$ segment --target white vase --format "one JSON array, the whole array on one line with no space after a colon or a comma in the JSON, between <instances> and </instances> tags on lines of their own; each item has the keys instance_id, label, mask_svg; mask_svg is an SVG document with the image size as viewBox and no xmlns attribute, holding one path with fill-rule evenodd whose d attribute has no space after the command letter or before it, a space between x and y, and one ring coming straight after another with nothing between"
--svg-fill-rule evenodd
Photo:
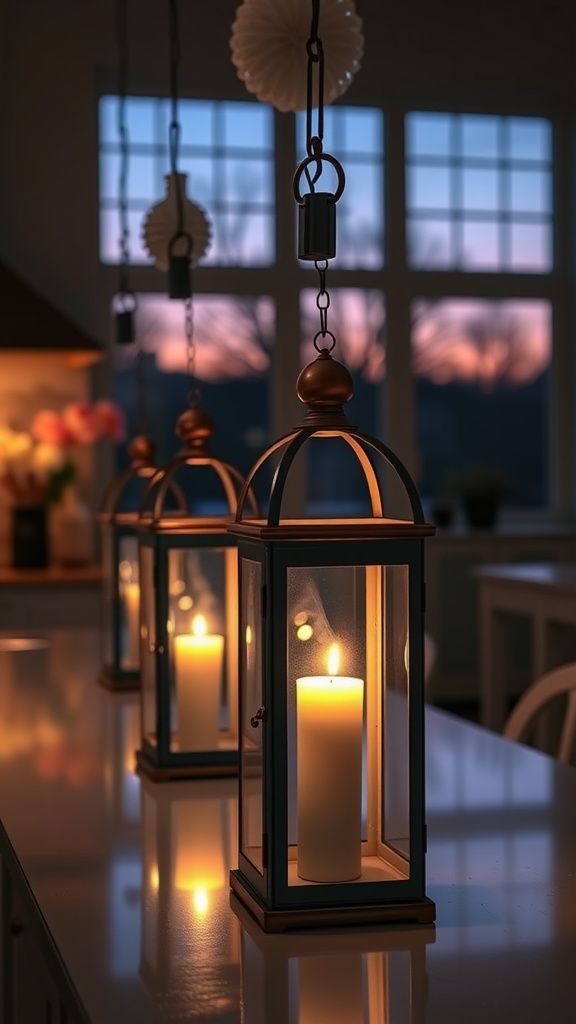
<instances>
[{"instance_id":1,"label":"white vase","mask_svg":"<svg viewBox=\"0 0 576 1024\"><path fill-rule=\"evenodd\" d=\"M52 508L50 526L50 539L51 557L54 562L64 565L81 565L94 561L94 519L90 510L79 494L76 486L73 482L64 488L61 500Z\"/></svg>"},{"instance_id":2,"label":"white vase","mask_svg":"<svg viewBox=\"0 0 576 1024\"><path fill-rule=\"evenodd\" d=\"M151 208L146 215L142 228L142 237L149 254L153 258L158 269L166 271L169 266L169 245L177 231L178 221L178 189L180 189L182 200L183 230L192 240L192 255L191 262L194 266L202 257L208 248L211 237L211 226L202 208L188 199L186 195L186 185L187 175L178 173L165 175L166 197ZM173 256L186 255L187 249L187 239L181 238L174 243Z\"/></svg>"}]
</instances>

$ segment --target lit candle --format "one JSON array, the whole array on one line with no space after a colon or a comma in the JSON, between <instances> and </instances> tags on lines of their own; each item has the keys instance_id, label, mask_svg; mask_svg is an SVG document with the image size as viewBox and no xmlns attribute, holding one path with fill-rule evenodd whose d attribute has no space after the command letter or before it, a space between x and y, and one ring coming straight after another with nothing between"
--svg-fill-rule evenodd
<instances>
[{"instance_id":1,"label":"lit candle","mask_svg":"<svg viewBox=\"0 0 576 1024\"><path fill-rule=\"evenodd\" d=\"M224 639L222 635L207 635L206 619L201 615L195 615L192 622L192 633L174 635L174 657L180 750L206 750L217 749L219 737L220 690L222 674Z\"/></svg>"},{"instance_id":2,"label":"lit candle","mask_svg":"<svg viewBox=\"0 0 576 1024\"><path fill-rule=\"evenodd\" d=\"M338 676L339 652L337 645L331 645L328 654L328 676L303 677L296 680L297 720L297 737L298 875L303 879L321 882L347 881L359 877L361 870L362 723L364 681L358 678Z\"/></svg>"},{"instance_id":3,"label":"lit candle","mask_svg":"<svg viewBox=\"0 0 576 1024\"><path fill-rule=\"evenodd\" d=\"M124 654L121 660L122 668L127 670L139 668L140 662L139 626L140 608L140 590L138 582L126 581L121 584L126 626L126 641Z\"/></svg>"}]
</instances>

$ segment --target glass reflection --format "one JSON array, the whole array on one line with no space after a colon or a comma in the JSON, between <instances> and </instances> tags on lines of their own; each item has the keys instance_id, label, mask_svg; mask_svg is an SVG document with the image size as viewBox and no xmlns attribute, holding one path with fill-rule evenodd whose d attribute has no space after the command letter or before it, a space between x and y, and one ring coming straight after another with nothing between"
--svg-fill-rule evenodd
<instances>
[{"instance_id":1,"label":"glass reflection","mask_svg":"<svg viewBox=\"0 0 576 1024\"><path fill-rule=\"evenodd\" d=\"M435 941L434 927L358 931L322 932L293 935L268 935L261 931L241 905L232 896L232 905L241 922L241 961L243 1024L351 1024L422 1024L425 1018L426 964L426 945Z\"/></svg>"},{"instance_id":2,"label":"glass reflection","mask_svg":"<svg viewBox=\"0 0 576 1024\"><path fill-rule=\"evenodd\" d=\"M142 782L143 864L143 909L140 975L147 989L167 1020L214 1019L230 1013L239 1005L239 925L229 910L229 874L236 845L237 827L236 783L231 780L204 780L200 782L179 783L174 787L156 786L144 777Z\"/></svg>"}]
</instances>

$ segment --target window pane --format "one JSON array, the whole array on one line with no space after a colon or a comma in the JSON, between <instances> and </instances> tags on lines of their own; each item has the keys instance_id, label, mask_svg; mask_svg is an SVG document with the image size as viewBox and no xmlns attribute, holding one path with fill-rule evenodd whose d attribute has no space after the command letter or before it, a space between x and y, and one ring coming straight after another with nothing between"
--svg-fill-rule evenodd
<instances>
[{"instance_id":1,"label":"window pane","mask_svg":"<svg viewBox=\"0 0 576 1024\"><path fill-rule=\"evenodd\" d=\"M551 264L550 241L550 234L546 227L536 224L517 224L511 226L510 235L511 248L510 259L510 264L512 268L519 271L526 270L536 271L544 273L549 269Z\"/></svg>"},{"instance_id":2,"label":"window pane","mask_svg":"<svg viewBox=\"0 0 576 1024\"><path fill-rule=\"evenodd\" d=\"M548 381L551 357L550 304L539 300L496 301L447 299L438 301L420 300L413 304L412 361L417 384L417 424L421 463L420 491L425 498L440 498L450 475L479 465L503 472L511 482L513 505L544 506L548 497L547 465Z\"/></svg>"},{"instance_id":3,"label":"window pane","mask_svg":"<svg viewBox=\"0 0 576 1024\"><path fill-rule=\"evenodd\" d=\"M466 158L474 157L495 159L499 152L499 125L501 118L479 115L463 115L460 121L461 127L461 153Z\"/></svg>"},{"instance_id":4,"label":"window pane","mask_svg":"<svg viewBox=\"0 0 576 1024\"><path fill-rule=\"evenodd\" d=\"M510 151L516 159L525 159L549 162L551 157L551 124L543 119L523 118L509 118L509 137Z\"/></svg>"},{"instance_id":5,"label":"window pane","mask_svg":"<svg viewBox=\"0 0 576 1024\"><path fill-rule=\"evenodd\" d=\"M489 170L464 169L462 173L462 209L467 210L488 210L493 211L499 206L498 183L498 176L495 171Z\"/></svg>"},{"instance_id":6,"label":"window pane","mask_svg":"<svg viewBox=\"0 0 576 1024\"><path fill-rule=\"evenodd\" d=\"M551 209L550 182L549 174L538 171L531 171L518 170L510 172L510 209L515 212L538 213L549 214Z\"/></svg>"},{"instance_id":7,"label":"window pane","mask_svg":"<svg viewBox=\"0 0 576 1024\"><path fill-rule=\"evenodd\" d=\"M406 144L408 156L445 156L449 154L451 147L451 135L450 131L451 121L450 115L444 114L428 114L410 113L406 119Z\"/></svg>"},{"instance_id":8,"label":"window pane","mask_svg":"<svg viewBox=\"0 0 576 1024\"><path fill-rule=\"evenodd\" d=\"M473 221L463 221L462 226L462 248L461 263L464 268L471 269L497 270L501 263L499 251L499 226L496 222L488 223L481 223Z\"/></svg>"},{"instance_id":9,"label":"window pane","mask_svg":"<svg viewBox=\"0 0 576 1024\"><path fill-rule=\"evenodd\" d=\"M450 174L448 168L424 167L408 168L408 206L413 209L429 209L434 210L451 208L452 204L450 190Z\"/></svg>"},{"instance_id":10,"label":"window pane","mask_svg":"<svg viewBox=\"0 0 576 1024\"><path fill-rule=\"evenodd\" d=\"M406 173L408 210L424 212L443 209L452 227L453 250L443 260L436 255L432 263L426 246L417 246L412 236L410 243L410 266L426 269L432 266L466 270L512 271L517 269L514 254L516 247L511 237L518 225L537 222L541 230L539 254L524 263L524 270L551 270L552 194L551 165L551 124L541 119L480 115L445 114L439 121L438 115L420 112L406 117ZM414 237L415 219L409 218L408 229ZM439 132L442 136L443 151L438 142Z\"/></svg>"},{"instance_id":11,"label":"window pane","mask_svg":"<svg viewBox=\"0 0 576 1024\"><path fill-rule=\"evenodd\" d=\"M275 330L274 304L269 297L206 296L200 295L194 298L194 336L195 344L194 377L200 389L203 408L214 418L217 427L211 447L217 456L246 474L268 442L268 386L270 361ZM184 311L181 303L172 302L163 295L142 295L138 297L137 328L144 355L146 431L156 443L158 464L164 464L181 446L175 432L177 417L187 408L190 383L187 373L187 349L184 328ZM116 347L115 385L116 399L127 413L129 437L138 432L137 393L133 352ZM121 464L125 464L126 456L124 448L118 453Z\"/></svg>"},{"instance_id":12,"label":"window pane","mask_svg":"<svg viewBox=\"0 0 576 1024\"><path fill-rule=\"evenodd\" d=\"M453 265L454 259L452 236L452 226L449 220L427 218L411 217L408 223L408 258L411 265L426 269L444 269Z\"/></svg>"}]
</instances>

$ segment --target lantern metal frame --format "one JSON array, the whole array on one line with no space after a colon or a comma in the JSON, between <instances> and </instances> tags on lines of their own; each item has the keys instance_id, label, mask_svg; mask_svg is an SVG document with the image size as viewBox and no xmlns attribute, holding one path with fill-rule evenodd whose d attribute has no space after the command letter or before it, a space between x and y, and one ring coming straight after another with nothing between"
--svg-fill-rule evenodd
<instances>
[{"instance_id":1,"label":"lantern metal frame","mask_svg":"<svg viewBox=\"0 0 576 1024\"><path fill-rule=\"evenodd\" d=\"M342 407L354 391L349 371L323 348L316 360L302 371L297 385L298 397L309 406L302 426L273 444L256 463L247 479L234 522L228 528L238 541L240 615L240 813L238 869L230 873L232 890L266 931L282 931L294 927L391 921L433 922L436 907L425 895L424 712L423 642L424 634L424 538L434 535L435 528L426 524L415 484L399 458L380 441L362 433L348 422ZM296 570L314 582L314 574L341 567L363 571L361 582L364 619L358 629L365 650L366 690L361 718L367 824L359 847L372 860L363 862L359 879L309 881L296 875L295 807L299 806L294 768L296 741L296 682L290 678L289 589ZM350 446L362 469L370 497L371 518L311 520L281 518L281 506L291 465L303 445L312 437L339 437ZM387 843L388 820L386 774L391 770L385 743L393 739L386 730L400 704L391 687L406 687L401 707L407 742L405 780L406 852ZM380 464L393 470L403 487L411 508L412 520L386 518L375 456ZM245 516L245 498L258 472L271 458L277 461L266 518ZM399 657L400 631L388 593L398 579L405 592L396 603L404 635ZM365 870L365 864L377 862L386 870ZM390 758L396 749L390 742Z\"/></svg>"},{"instance_id":2,"label":"lantern metal frame","mask_svg":"<svg viewBox=\"0 0 576 1024\"><path fill-rule=\"evenodd\" d=\"M126 578L122 577L121 566L130 560L137 565L137 541L140 518L138 509L131 511L122 511L122 503L130 486L137 480L144 489L157 471L154 461L155 447L153 442L144 436L138 436L131 441L128 447L130 463L112 482L105 493L99 518L101 538L103 580L102 599L103 631L105 646L104 665L98 681L106 688L113 691L136 691L140 687L139 648L139 614L138 581L129 577L130 570L126 569ZM128 543L135 548L133 559L126 559ZM132 585L133 591L129 599L126 591L127 585ZM137 631L135 636L129 637L130 631Z\"/></svg>"},{"instance_id":3,"label":"lantern metal frame","mask_svg":"<svg viewBox=\"0 0 576 1024\"><path fill-rule=\"evenodd\" d=\"M237 563L234 537L227 532L227 522L235 514L244 479L236 468L212 455L207 442L215 429L212 419L197 406L187 410L178 420L177 431L183 442L182 450L150 479L142 501L138 526L140 578L142 591L140 624L141 686L142 715L141 746L136 755L138 770L157 781L184 778L235 775L238 769L237 729ZM171 555L176 552L197 554L199 558L217 552L222 554L222 587L220 612L223 625L222 665L223 687L219 694L224 695L228 716L228 728L215 727L219 740L203 749L181 749L174 723L178 680L174 654L176 630L170 620ZM166 510L170 491L184 492L175 475L187 466L190 471L205 468L213 471L220 484L228 507L225 515L192 514L187 502L186 509ZM193 666L194 687L193 712L206 702L197 693L203 682L202 671ZM203 497L197 488L191 495L196 499Z\"/></svg>"}]
</instances>

